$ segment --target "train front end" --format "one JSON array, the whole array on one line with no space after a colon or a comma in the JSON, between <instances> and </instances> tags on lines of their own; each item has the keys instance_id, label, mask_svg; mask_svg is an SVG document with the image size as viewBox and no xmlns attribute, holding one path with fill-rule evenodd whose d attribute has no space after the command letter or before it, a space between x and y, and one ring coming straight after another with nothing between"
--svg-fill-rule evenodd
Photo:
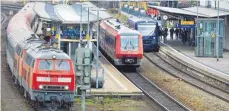
<instances>
[{"instance_id":1,"label":"train front end","mask_svg":"<svg viewBox=\"0 0 229 111\"><path fill-rule=\"evenodd\" d=\"M141 61L143 57L142 37L140 33L131 33L125 32L117 35L116 44L116 55L114 63L119 66L128 66L139 67L141 65Z\"/></svg>"},{"instance_id":2,"label":"train front end","mask_svg":"<svg viewBox=\"0 0 229 111\"><path fill-rule=\"evenodd\" d=\"M73 66L72 62L70 59L60 58L59 59L57 55L52 55L52 59L46 59L40 58L42 59L37 59L35 63L35 67L36 71L33 74L33 83L32 87L33 91L31 99L38 102L57 102L61 104L65 104L72 105L73 101L74 101L75 87L75 78Z\"/></svg>"},{"instance_id":3,"label":"train front end","mask_svg":"<svg viewBox=\"0 0 229 111\"><path fill-rule=\"evenodd\" d=\"M159 25L155 22L147 22L145 23L138 23L137 25L137 29L142 35L143 42L143 46L144 52L151 51L156 51L156 53L159 49L158 40L159 42L158 37L158 26L156 25Z\"/></svg>"}]
</instances>

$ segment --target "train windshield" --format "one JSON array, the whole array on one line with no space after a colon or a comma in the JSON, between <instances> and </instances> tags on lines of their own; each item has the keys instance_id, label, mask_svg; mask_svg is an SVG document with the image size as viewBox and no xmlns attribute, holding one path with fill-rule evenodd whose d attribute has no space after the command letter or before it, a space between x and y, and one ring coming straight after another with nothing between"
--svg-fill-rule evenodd
<instances>
[{"instance_id":1,"label":"train windshield","mask_svg":"<svg viewBox=\"0 0 229 111\"><path fill-rule=\"evenodd\" d=\"M155 30L156 26L155 24L139 24L138 26L138 30L142 35L143 36L148 36L153 34Z\"/></svg>"},{"instance_id":2,"label":"train windshield","mask_svg":"<svg viewBox=\"0 0 229 111\"><path fill-rule=\"evenodd\" d=\"M69 71L70 69L70 65L68 61L64 60L40 60L39 63L39 70L54 70L54 64L55 66L55 70L62 70Z\"/></svg>"},{"instance_id":3,"label":"train windshield","mask_svg":"<svg viewBox=\"0 0 229 111\"><path fill-rule=\"evenodd\" d=\"M138 50L138 36L121 36L121 50Z\"/></svg>"},{"instance_id":4,"label":"train windshield","mask_svg":"<svg viewBox=\"0 0 229 111\"><path fill-rule=\"evenodd\" d=\"M53 61L51 60L40 60L39 63L39 70L53 70Z\"/></svg>"},{"instance_id":5,"label":"train windshield","mask_svg":"<svg viewBox=\"0 0 229 111\"><path fill-rule=\"evenodd\" d=\"M55 67L56 70L70 70L70 66L68 61L60 60L56 60Z\"/></svg>"}]
</instances>

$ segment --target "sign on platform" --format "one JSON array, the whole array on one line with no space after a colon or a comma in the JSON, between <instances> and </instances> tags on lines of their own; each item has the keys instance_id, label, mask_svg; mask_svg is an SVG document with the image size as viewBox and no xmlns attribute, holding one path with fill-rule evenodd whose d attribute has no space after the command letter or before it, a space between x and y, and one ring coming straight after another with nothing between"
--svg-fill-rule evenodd
<instances>
[{"instance_id":1,"label":"sign on platform","mask_svg":"<svg viewBox=\"0 0 229 111\"><path fill-rule=\"evenodd\" d=\"M183 25L194 25L194 21L184 21L182 19L180 24Z\"/></svg>"},{"instance_id":2,"label":"sign on platform","mask_svg":"<svg viewBox=\"0 0 229 111\"><path fill-rule=\"evenodd\" d=\"M181 19L180 24L175 25L180 28L195 28L195 24L194 21L186 21L182 20Z\"/></svg>"}]
</instances>

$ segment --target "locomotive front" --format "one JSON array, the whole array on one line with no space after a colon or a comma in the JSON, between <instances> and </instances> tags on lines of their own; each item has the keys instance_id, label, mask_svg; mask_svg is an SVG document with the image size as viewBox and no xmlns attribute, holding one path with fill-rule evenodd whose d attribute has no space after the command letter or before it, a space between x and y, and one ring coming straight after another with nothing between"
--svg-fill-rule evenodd
<instances>
[{"instance_id":1,"label":"locomotive front","mask_svg":"<svg viewBox=\"0 0 229 111\"><path fill-rule=\"evenodd\" d=\"M141 34L137 32L132 30L133 31L127 31L123 32L118 35L118 40L116 46L117 53L116 58L118 58L115 62L115 64L128 66L132 66L139 67L141 63L141 60L143 56L142 35L141 37Z\"/></svg>"},{"instance_id":2,"label":"locomotive front","mask_svg":"<svg viewBox=\"0 0 229 111\"><path fill-rule=\"evenodd\" d=\"M33 93L33 97L30 99L35 100L41 102L47 101L63 103L72 104L74 100L75 80L73 65L73 64L70 58L64 53L63 52L59 53L45 52L47 53L42 53L42 55L36 60L35 65L35 70L33 76L33 87L32 85Z\"/></svg>"}]
</instances>

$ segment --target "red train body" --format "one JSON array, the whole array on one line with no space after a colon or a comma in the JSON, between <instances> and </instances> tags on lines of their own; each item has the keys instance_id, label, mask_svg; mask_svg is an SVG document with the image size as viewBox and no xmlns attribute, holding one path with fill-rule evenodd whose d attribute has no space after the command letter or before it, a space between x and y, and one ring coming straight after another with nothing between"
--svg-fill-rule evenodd
<instances>
[{"instance_id":1,"label":"red train body","mask_svg":"<svg viewBox=\"0 0 229 111\"><path fill-rule=\"evenodd\" d=\"M130 29L127 27L126 27L120 23L115 19L109 19L111 20L107 20L101 21L100 26L100 30L99 45L103 51L104 52L113 60L115 65L118 66L132 66L136 67L140 66L141 62L141 60L143 57L143 53L142 38L141 34L137 31Z\"/></svg>"},{"instance_id":2,"label":"red train body","mask_svg":"<svg viewBox=\"0 0 229 111\"><path fill-rule=\"evenodd\" d=\"M34 21L36 14L33 10L35 3L27 3L10 21L7 28L6 52L7 62L12 73L14 79L14 83L19 86L19 90L23 93L26 98L28 98L34 102L42 102L57 101L62 104L62 103L66 103L70 105L74 102L75 88L75 78L74 69L72 61L68 55L61 50L49 47L46 47L46 42L42 39L35 35L31 28L31 24L33 20Z\"/></svg>"}]
</instances>

